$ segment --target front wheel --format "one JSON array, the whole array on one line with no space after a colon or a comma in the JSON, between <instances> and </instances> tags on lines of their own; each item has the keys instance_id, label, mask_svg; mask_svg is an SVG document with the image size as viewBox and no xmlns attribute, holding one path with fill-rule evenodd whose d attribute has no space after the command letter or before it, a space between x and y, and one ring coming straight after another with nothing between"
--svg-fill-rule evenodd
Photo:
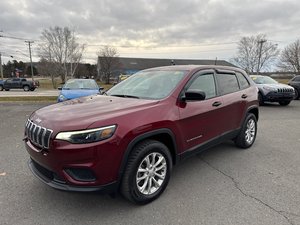
<instances>
[{"instance_id":1,"label":"front wheel","mask_svg":"<svg viewBox=\"0 0 300 225\"><path fill-rule=\"evenodd\" d=\"M0 85L0 91L4 91L2 90L4 89L2 85Z\"/></svg>"},{"instance_id":2,"label":"front wheel","mask_svg":"<svg viewBox=\"0 0 300 225\"><path fill-rule=\"evenodd\" d=\"M263 97L261 93L258 93L258 97L259 105L262 106L264 105L264 102Z\"/></svg>"},{"instance_id":3,"label":"front wheel","mask_svg":"<svg viewBox=\"0 0 300 225\"><path fill-rule=\"evenodd\" d=\"M257 130L257 120L254 114L250 113L248 114L247 114L246 118L238 135L235 140L235 143L238 147L246 149L252 146L256 138Z\"/></svg>"},{"instance_id":4,"label":"front wheel","mask_svg":"<svg viewBox=\"0 0 300 225\"><path fill-rule=\"evenodd\" d=\"M172 160L171 155L168 148L162 143L158 141L152 140L145 140L137 145L133 150L129 158L123 177L121 185L121 192L124 197L129 200L135 203L141 204L145 204L150 202L154 200L160 196L166 188L170 178L170 174L172 169Z\"/></svg>"},{"instance_id":5,"label":"front wheel","mask_svg":"<svg viewBox=\"0 0 300 225\"><path fill-rule=\"evenodd\" d=\"M300 95L299 97L299 92L295 87L295 95L294 99L296 100L299 99Z\"/></svg>"}]
</instances>

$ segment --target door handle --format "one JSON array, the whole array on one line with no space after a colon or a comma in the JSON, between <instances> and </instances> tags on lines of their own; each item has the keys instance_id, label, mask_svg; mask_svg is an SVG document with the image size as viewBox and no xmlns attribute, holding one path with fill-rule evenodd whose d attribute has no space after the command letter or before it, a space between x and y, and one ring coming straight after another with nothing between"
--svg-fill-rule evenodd
<instances>
[{"instance_id":1,"label":"door handle","mask_svg":"<svg viewBox=\"0 0 300 225\"><path fill-rule=\"evenodd\" d=\"M241 97L241 98L246 99L248 97L247 94L243 94Z\"/></svg>"},{"instance_id":2,"label":"door handle","mask_svg":"<svg viewBox=\"0 0 300 225\"><path fill-rule=\"evenodd\" d=\"M221 105L223 103L216 101L218 102L214 102L212 105L212 106L217 107Z\"/></svg>"}]
</instances>

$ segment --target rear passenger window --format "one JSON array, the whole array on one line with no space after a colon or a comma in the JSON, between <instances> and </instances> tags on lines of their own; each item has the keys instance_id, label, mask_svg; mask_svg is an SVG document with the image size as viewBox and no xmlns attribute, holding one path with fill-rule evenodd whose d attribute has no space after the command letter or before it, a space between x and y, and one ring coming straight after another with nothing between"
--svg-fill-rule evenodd
<instances>
[{"instance_id":1,"label":"rear passenger window","mask_svg":"<svg viewBox=\"0 0 300 225\"><path fill-rule=\"evenodd\" d=\"M243 74L237 72L236 75L238 79L240 85L240 89L245 89L249 87L250 85L248 81Z\"/></svg>"},{"instance_id":2,"label":"rear passenger window","mask_svg":"<svg viewBox=\"0 0 300 225\"><path fill-rule=\"evenodd\" d=\"M221 74L217 73L216 76L218 83L218 91L220 95L224 95L230 93L232 93L240 90L239 86L238 81L235 74Z\"/></svg>"},{"instance_id":3,"label":"rear passenger window","mask_svg":"<svg viewBox=\"0 0 300 225\"><path fill-rule=\"evenodd\" d=\"M189 90L200 90L206 93L206 99L208 99L216 96L216 88L215 84L214 75L212 74L205 74L198 76L192 83L188 89Z\"/></svg>"}]
</instances>

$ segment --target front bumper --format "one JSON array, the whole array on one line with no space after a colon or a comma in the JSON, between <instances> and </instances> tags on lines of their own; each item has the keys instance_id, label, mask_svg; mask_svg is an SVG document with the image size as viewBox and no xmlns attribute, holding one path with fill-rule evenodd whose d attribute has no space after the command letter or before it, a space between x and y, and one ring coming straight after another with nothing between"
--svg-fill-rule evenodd
<instances>
[{"instance_id":1,"label":"front bumper","mask_svg":"<svg viewBox=\"0 0 300 225\"><path fill-rule=\"evenodd\" d=\"M294 99L294 95L296 95L292 92L282 93L273 92L271 92L263 96L263 100L265 101L272 102L289 101L290 101Z\"/></svg>"},{"instance_id":2,"label":"front bumper","mask_svg":"<svg viewBox=\"0 0 300 225\"><path fill-rule=\"evenodd\" d=\"M117 189L117 182L114 182L109 184L98 186L77 186L68 184L54 172L49 170L46 168L40 165L36 162L31 159L28 161L28 165L32 173L41 181L51 187L61 190L68 191L87 192L98 191L102 193L112 193L116 191Z\"/></svg>"},{"instance_id":3,"label":"front bumper","mask_svg":"<svg viewBox=\"0 0 300 225\"><path fill-rule=\"evenodd\" d=\"M120 165L123 153L122 149L118 144L120 143L113 139L87 144L72 144L65 141L55 140L51 139L49 149L41 149L29 140L25 138L25 147L30 156L29 167L33 174L43 182L50 186L61 190L80 191L94 191L109 192L114 191L117 185Z\"/></svg>"}]
</instances>

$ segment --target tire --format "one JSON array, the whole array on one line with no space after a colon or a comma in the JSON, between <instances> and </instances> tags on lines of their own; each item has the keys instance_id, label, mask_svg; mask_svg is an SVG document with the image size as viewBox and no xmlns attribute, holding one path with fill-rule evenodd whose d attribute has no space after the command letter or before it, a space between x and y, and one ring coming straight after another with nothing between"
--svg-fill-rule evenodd
<instances>
[{"instance_id":1,"label":"tire","mask_svg":"<svg viewBox=\"0 0 300 225\"><path fill-rule=\"evenodd\" d=\"M28 85L24 85L26 86L23 86L23 90L25 91L29 91L30 89Z\"/></svg>"},{"instance_id":2,"label":"tire","mask_svg":"<svg viewBox=\"0 0 300 225\"><path fill-rule=\"evenodd\" d=\"M0 85L0 91L4 91L2 90L4 89L2 85Z\"/></svg>"},{"instance_id":3,"label":"tire","mask_svg":"<svg viewBox=\"0 0 300 225\"><path fill-rule=\"evenodd\" d=\"M296 88L295 91L295 99L294 97L295 100L299 99L300 95L299 97L299 92Z\"/></svg>"},{"instance_id":4,"label":"tire","mask_svg":"<svg viewBox=\"0 0 300 225\"><path fill-rule=\"evenodd\" d=\"M7 89L6 87L5 91L9 91L11 89Z\"/></svg>"},{"instance_id":5,"label":"tire","mask_svg":"<svg viewBox=\"0 0 300 225\"><path fill-rule=\"evenodd\" d=\"M254 114L250 113L248 113L245 119L241 129L235 140L235 143L237 147L241 148L246 149L252 146L255 141L257 132L257 120Z\"/></svg>"},{"instance_id":6,"label":"tire","mask_svg":"<svg viewBox=\"0 0 300 225\"><path fill-rule=\"evenodd\" d=\"M289 105L291 101L281 101L278 103L282 106L286 106Z\"/></svg>"},{"instance_id":7,"label":"tire","mask_svg":"<svg viewBox=\"0 0 300 225\"><path fill-rule=\"evenodd\" d=\"M262 106L264 105L263 97L261 93L258 93L258 97L259 105Z\"/></svg>"},{"instance_id":8,"label":"tire","mask_svg":"<svg viewBox=\"0 0 300 225\"><path fill-rule=\"evenodd\" d=\"M146 204L158 198L163 192L167 186L169 181L172 168L172 158L169 150L163 143L153 140L145 140L134 147L132 152L129 157L125 171L123 176L120 190L123 196L130 201L139 204Z\"/></svg>"},{"instance_id":9,"label":"tire","mask_svg":"<svg viewBox=\"0 0 300 225\"><path fill-rule=\"evenodd\" d=\"M31 88L30 91L34 91L35 89L36 88Z\"/></svg>"}]
</instances>

